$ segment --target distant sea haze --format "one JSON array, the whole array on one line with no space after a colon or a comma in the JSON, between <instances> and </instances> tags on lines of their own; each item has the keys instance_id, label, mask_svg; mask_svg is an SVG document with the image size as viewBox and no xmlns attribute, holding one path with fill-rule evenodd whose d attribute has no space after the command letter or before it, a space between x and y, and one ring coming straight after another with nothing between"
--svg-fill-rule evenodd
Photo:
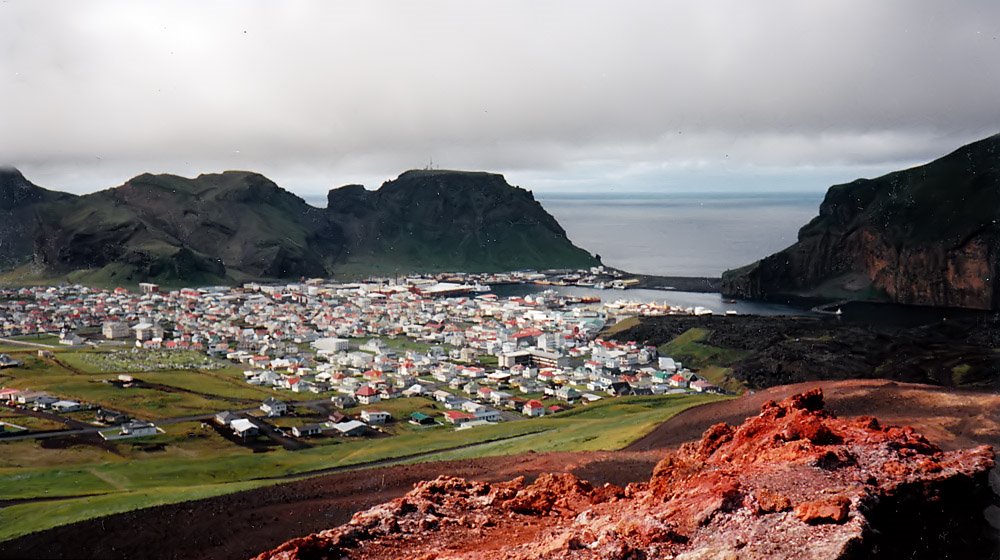
<instances>
[{"instance_id":1,"label":"distant sea haze","mask_svg":"<svg viewBox=\"0 0 1000 560\"><path fill-rule=\"evenodd\" d=\"M824 193L743 193L536 193L536 198L559 222L575 244L601 256L604 263L630 272L669 276L719 276L725 270L745 265L787 247L796 241L798 230L816 215Z\"/></svg>"}]
</instances>

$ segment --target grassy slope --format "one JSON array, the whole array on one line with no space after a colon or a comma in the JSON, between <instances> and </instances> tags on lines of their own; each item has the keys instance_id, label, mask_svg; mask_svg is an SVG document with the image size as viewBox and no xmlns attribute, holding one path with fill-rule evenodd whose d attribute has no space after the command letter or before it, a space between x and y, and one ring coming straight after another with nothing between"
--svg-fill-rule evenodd
<instances>
[{"instance_id":1,"label":"grassy slope","mask_svg":"<svg viewBox=\"0 0 1000 560\"><path fill-rule=\"evenodd\" d=\"M602 332L602 336L608 337L612 337L615 335L628 330L639 325L641 321L639 317L633 317L627 317L608 327Z\"/></svg>"},{"instance_id":2,"label":"grassy slope","mask_svg":"<svg viewBox=\"0 0 1000 560\"><path fill-rule=\"evenodd\" d=\"M702 328L693 328L686 331L669 342L662 345L658 348L660 354L673 357L689 367L696 369L712 383L734 393L739 393L746 389L742 383L730 375L731 371L729 367L749 353L743 351L713 346L707 342L711 334L710 330Z\"/></svg>"}]
</instances>

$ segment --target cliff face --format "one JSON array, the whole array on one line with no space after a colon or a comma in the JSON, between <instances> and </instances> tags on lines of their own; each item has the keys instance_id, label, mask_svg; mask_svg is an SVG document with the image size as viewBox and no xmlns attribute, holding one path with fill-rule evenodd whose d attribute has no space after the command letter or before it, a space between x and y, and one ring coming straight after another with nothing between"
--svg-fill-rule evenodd
<instances>
[{"instance_id":1,"label":"cliff face","mask_svg":"<svg viewBox=\"0 0 1000 560\"><path fill-rule=\"evenodd\" d=\"M345 259L347 263L388 271L413 269L434 270L498 271L525 268L578 268L598 264L590 254L572 244L557 221L541 207L529 191L509 185L502 175L478 172L461 172L442 170L406 171L396 179L385 183L376 191L367 191L355 184L329 192L327 211L332 221L344 228L349 238Z\"/></svg>"},{"instance_id":2,"label":"cliff face","mask_svg":"<svg viewBox=\"0 0 1000 560\"><path fill-rule=\"evenodd\" d=\"M830 188L816 218L800 230L797 244L743 268L726 272L723 276L723 293L734 297L763 298L789 293L888 301L909 304L990 309L1000 308L1000 287L996 280L1000 265L1000 134L964 147L929 164L869 180L860 180Z\"/></svg>"},{"instance_id":3,"label":"cliff face","mask_svg":"<svg viewBox=\"0 0 1000 560\"><path fill-rule=\"evenodd\" d=\"M524 190L508 185L501 175L468 172L410 171L373 192L356 185L330 191L328 209L316 208L257 173L234 171L188 178L169 175L139 175L119 187L77 197L50 192L31 185L15 170L0 173L0 211L19 217L0 225L0 266L10 267L32 260L49 274L85 274L80 280L102 282L143 281L218 283L249 278L293 278L331 275L343 272L358 274L451 270L486 271L587 266L596 262L588 253L574 246L554 219Z\"/></svg>"},{"instance_id":4,"label":"cliff face","mask_svg":"<svg viewBox=\"0 0 1000 560\"><path fill-rule=\"evenodd\" d=\"M528 485L523 478L495 485L445 477L419 484L404 497L355 515L347 525L287 542L257 559L330 558L516 559L759 558L845 559L850 558L980 558L990 544L982 512L991 495L986 478L994 463L991 447L945 453L909 428L883 427L873 417L841 420L823 411L822 392L814 391L763 405L760 414L735 427L717 423L698 442L687 444L660 462L647 483L596 487L569 474L544 475Z\"/></svg>"}]
</instances>

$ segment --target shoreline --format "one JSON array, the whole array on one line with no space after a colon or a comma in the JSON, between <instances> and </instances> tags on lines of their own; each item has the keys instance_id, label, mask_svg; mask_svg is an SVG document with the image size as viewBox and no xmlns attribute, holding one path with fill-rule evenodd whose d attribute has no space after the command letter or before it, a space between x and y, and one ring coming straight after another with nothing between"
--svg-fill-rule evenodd
<instances>
[{"instance_id":1,"label":"shoreline","mask_svg":"<svg viewBox=\"0 0 1000 560\"><path fill-rule=\"evenodd\" d=\"M722 277L700 277L666 276L635 274L629 274L639 280L639 284L635 288L658 290L667 292L678 291L701 293L721 293Z\"/></svg>"}]
</instances>

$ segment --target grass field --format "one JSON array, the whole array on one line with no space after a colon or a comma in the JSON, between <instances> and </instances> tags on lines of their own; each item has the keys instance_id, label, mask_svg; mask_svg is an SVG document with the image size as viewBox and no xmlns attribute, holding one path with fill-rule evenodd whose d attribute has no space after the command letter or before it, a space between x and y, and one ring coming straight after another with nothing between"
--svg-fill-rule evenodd
<instances>
[{"instance_id":1,"label":"grass field","mask_svg":"<svg viewBox=\"0 0 1000 560\"><path fill-rule=\"evenodd\" d=\"M278 449L259 454L234 445L196 423L166 426L167 434L144 440L142 446L117 442L113 452L86 447L43 451L72 455L60 466L32 467L36 460L25 460L25 466L0 466L0 495L7 499L26 499L58 496L65 500L17 504L0 510L0 541L62 524L132 509L225 493L276 482L270 478L292 476L318 470L477 444L483 445L438 453L420 460L435 460L536 451L618 449L647 433L662 421L687 408L724 397L708 395L677 395L610 399L553 416L455 431L447 427L398 430L398 436L369 439L332 438L327 444L295 452ZM429 409L430 401L407 403L406 410ZM18 441L17 453L40 453ZM146 452L149 443L164 443L162 451Z\"/></svg>"},{"instance_id":2,"label":"grass field","mask_svg":"<svg viewBox=\"0 0 1000 560\"><path fill-rule=\"evenodd\" d=\"M20 415L16 413L4 411L0 410L0 422L12 424L34 431L38 431L57 430L65 428L65 424L53 420L26 415Z\"/></svg>"},{"instance_id":3,"label":"grass field","mask_svg":"<svg viewBox=\"0 0 1000 560\"><path fill-rule=\"evenodd\" d=\"M423 354L429 351L436 344L414 340L408 337L402 336L398 336L394 338L388 337L380 337L387 347L400 354L411 351ZM448 347L438 343L437 346L447 349ZM363 345L363 342L358 343Z\"/></svg>"},{"instance_id":4,"label":"grass field","mask_svg":"<svg viewBox=\"0 0 1000 560\"><path fill-rule=\"evenodd\" d=\"M58 345L60 339L58 335L43 333L36 334L22 335L11 337L14 341L15 340L47 345Z\"/></svg>"}]
</instances>

